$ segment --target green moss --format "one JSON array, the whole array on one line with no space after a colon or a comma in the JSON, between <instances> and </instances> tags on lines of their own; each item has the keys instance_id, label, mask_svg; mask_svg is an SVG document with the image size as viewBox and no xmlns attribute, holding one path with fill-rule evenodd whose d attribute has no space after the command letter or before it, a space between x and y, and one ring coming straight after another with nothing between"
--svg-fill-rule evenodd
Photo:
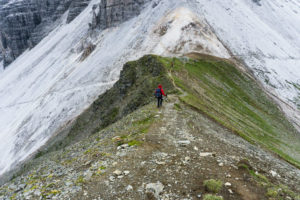
<instances>
[{"instance_id":1,"label":"green moss","mask_svg":"<svg viewBox=\"0 0 300 200\"><path fill-rule=\"evenodd\" d=\"M52 188L56 187L55 183L51 183L47 185L46 184L45 188Z\"/></svg>"},{"instance_id":2,"label":"green moss","mask_svg":"<svg viewBox=\"0 0 300 200\"><path fill-rule=\"evenodd\" d=\"M174 106L175 109L179 111L183 110L182 109L180 105L180 104L175 103Z\"/></svg>"},{"instance_id":3,"label":"green moss","mask_svg":"<svg viewBox=\"0 0 300 200\"><path fill-rule=\"evenodd\" d=\"M238 168L241 169L249 170L249 166L243 163L242 163L238 165Z\"/></svg>"},{"instance_id":4,"label":"green moss","mask_svg":"<svg viewBox=\"0 0 300 200\"><path fill-rule=\"evenodd\" d=\"M98 152L98 150L93 148L89 149L84 152L84 155L93 154L94 152Z\"/></svg>"},{"instance_id":5,"label":"green moss","mask_svg":"<svg viewBox=\"0 0 300 200\"><path fill-rule=\"evenodd\" d=\"M18 194L15 193L11 195L13 196L10 197L10 200L15 200L16 199L16 195Z\"/></svg>"},{"instance_id":6,"label":"green moss","mask_svg":"<svg viewBox=\"0 0 300 200\"><path fill-rule=\"evenodd\" d=\"M283 193L291 197L295 198L296 196L296 194L291 190L290 190L288 186L281 184L280 183L279 188L281 188L282 193Z\"/></svg>"},{"instance_id":7,"label":"green moss","mask_svg":"<svg viewBox=\"0 0 300 200\"><path fill-rule=\"evenodd\" d=\"M209 180L205 180L203 184L206 189L208 192L217 193L221 190L223 184L222 181L218 180L211 179Z\"/></svg>"},{"instance_id":8,"label":"green moss","mask_svg":"<svg viewBox=\"0 0 300 200\"><path fill-rule=\"evenodd\" d=\"M223 200L223 197L222 196L218 196L210 194L206 194L203 199L204 200Z\"/></svg>"},{"instance_id":9,"label":"green moss","mask_svg":"<svg viewBox=\"0 0 300 200\"><path fill-rule=\"evenodd\" d=\"M99 169L101 170L105 170L107 168L104 166L100 166Z\"/></svg>"},{"instance_id":10,"label":"green moss","mask_svg":"<svg viewBox=\"0 0 300 200\"><path fill-rule=\"evenodd\" d=\"M106 117L105 115L105 119L104 117L101 127L98 131L94 131L97 132L103 128L107 126L115 121L117 116L118 116L119 112L119 108L117 107L116 107L112 109Z\"/></svg>"},{"instance_id":11,"label":"green moss","mask_svg":"<svg viewBox=\"0 0 300 200\"><path fill-rule=\"evenodd\" d=\"M34 186L30 188L30 190L34 190L38 188L38 185L34 185Z\"/></svg>"},{"instance_id":12,"label":"green moss","mask_svg":"<svg viewBox=\"0 0 300 200\"><path fill-rule=\"evenodd\" d=\"M269 197L273 197L274 198L278 196L278 192L277 188L268 188L267 191L266 195Z\"/></svg>"},{"instance_id":13,"label":"green moss","mask_svg":"<svg viewBox=\"0 0 300 200\"><path fill-rule=\"evenodd\" d=\"M263 182L268 183L269 183L269 181L266 176L263 175L258 173L255 173L256 177Z\"/></svg>"},{"instance_id":14,"label":"green moss","mask_svg":"<svg viewBox=\"0 0 300 200\"><path fill-rule=\"evenodd\" d=\"M253 170L249 170L249 173L258 181L264 183L269 183L269 182L268 178L263 175L259 173L254 172Z\"/></svg>"},{"instance_id":15,"label":"green moss","mask_svg":"<svg viewBox=\"0 0 300 200\"><path fill-rule=\"evenodd\" d=\"M85 180L83 176L81 175L80 175L75 182L76 185L80 185L85 183Z\"/></svg>"},{"instance_id":16,"label":"green moss","mask_svg":"<svg viewBox=\"0 0 300 200\"><path fill-rule=\"evenodd\" d=\"M131 146L139 146L143 143L141 141L133 140L132 140L128 142L128 145Z\"/></svg>"},{"instance_id":17,"label":"green moss","mask_svg":"<svg viewBox=\"0 0 300 200\"><path fill-rule=\"evenodd\" d=\"M49 179L53 178L53 174L51 174L46 177Z\"/></svg>"},{"instance_id":18,"label":"green moss","mask_svg":"<svg viewBox=\"0 0 300 200\"><path fill-rule=\"evenodd\" d=\"M280 185L272 184L267 177L259 173L256 173L252 170L248 170L251 176L254 177L255 180L267 190L266 195L267 196L273 199L276 199L281 200L283 196L289 196L295 199L296 199L297 194L295 193L286 186L281 184Z\"/></svg>"},{"instance_id":19,"label":"green moss","mask_svg":"<svg viewBox=\"0 0 300 200\"><path fill-rule=\"evenodd\" d=\"M133 123L134 126L138 126L150 124L153 120L154 118L153 117L155 116L151 115L143 119L135 121Z\"/></svg>"},{"instance_id":20,"label":"green moss","mask_svg":"<svg viewBox=\"0 0 300 200\"><path fill-rule=\"evenodd\" d=\"M49 194L56 195L62 192L58 190L51 190L49 193Z\"/></svg>"}]
</instances>

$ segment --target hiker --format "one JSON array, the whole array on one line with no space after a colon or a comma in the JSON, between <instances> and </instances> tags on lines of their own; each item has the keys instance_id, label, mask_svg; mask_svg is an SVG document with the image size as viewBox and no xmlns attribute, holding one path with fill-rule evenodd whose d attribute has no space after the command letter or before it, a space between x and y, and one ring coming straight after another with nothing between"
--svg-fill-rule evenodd
<instances>
[{"instance_id":1,"label":"hiker","mask_svg":"<svg viewBox=\"0 0 300 200\"><path fill-rule=\"evenodd\" d=\"M155 94L154 94L157 99L157 106L158 108L162 106L163 99L163 95L167 97L167 96L164 92L162 88L162 86L163 85L159 84L157 89L155 90Z\"/></svg>"}]
</instances>

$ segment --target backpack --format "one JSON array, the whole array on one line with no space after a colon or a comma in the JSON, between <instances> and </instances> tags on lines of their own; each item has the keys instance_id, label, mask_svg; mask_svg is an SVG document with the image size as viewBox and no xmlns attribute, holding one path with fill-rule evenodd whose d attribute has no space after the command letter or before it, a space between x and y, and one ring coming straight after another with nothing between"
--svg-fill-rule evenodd
<instances>
[{"instance_id":1,"label":"backpack","mask_svg":"<svg viewBox=\"0 0 300 200\"><path fill-rule=\"evenodd\" d=\"M155 92L155 97L157 98L161 98L162 97L162 93L160 88L157 88Z\"/></svg>"}]
</instances>

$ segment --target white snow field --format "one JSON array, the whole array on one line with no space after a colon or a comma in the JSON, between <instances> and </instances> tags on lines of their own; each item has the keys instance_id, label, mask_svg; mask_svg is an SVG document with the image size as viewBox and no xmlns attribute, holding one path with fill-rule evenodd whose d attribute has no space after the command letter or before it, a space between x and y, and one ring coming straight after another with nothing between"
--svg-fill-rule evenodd
<instances>
[{"instance_id":1,"label":"white snow field","mask_svg":"<svg viewBox=\"0 0 300 200\"><path fill-rule=\"evenodd\" d=\"M285 102L287 114L296 122L299 115L291 101L295 101L300 92L294 85L300 84L300 3L295 0L265 0L260 2L261 6L251 0L160 0L155 8L152 3L147 4L140 15L116 27L105 30L96 34L91 37L88 31L88 24L92 19L92 6L100 0L92 0L89 6L74 20L69 24L65 24L67 13L64 17L63 22L34 48L25 52L5 70L0 75L0 175L7 171L16 164L26 159L45 143L48 139L91 104L99 95L112 86L117 79L124 63L130 60L136 59L145 54L152 53L163 55L180 55L193 51L210 54L220 57L229 58L233 55L243 60L272 93ZM80 61L83 49L91 43L95 44L96 48L84 61Z\"/></svg>"}]
</instances>

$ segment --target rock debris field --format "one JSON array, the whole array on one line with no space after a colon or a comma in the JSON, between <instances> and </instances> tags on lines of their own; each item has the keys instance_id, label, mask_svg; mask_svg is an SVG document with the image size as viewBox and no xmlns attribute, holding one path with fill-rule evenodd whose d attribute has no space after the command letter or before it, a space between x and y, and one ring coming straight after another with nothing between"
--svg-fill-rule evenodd
<instances>
[{"instance_id":1,"label":"rock debris field","mask_svg":"<svg viewBox=\"0 0 300 200\"><path fill-rule=\"evenodd\" d=\"M95 199L99 200L118 199L160 199L164 200L183 199L189 200L198 199L208 199L210 194L221 199L231 199L260 200L281 197L285 199L299 199L296 193L300 191L300 171L296 168L266 151L245 141L198 112L181 103L176 95L170 95L169 100L164 102L163 108L158 109L154 103L145 106L103 130L78 143L59 151L49 153L33 160L27 166L28 170L20 176L0 187L0 199ZM206 187L204 181L213 179L220 181L222 185L218 191L214 192Z\"/></svg>"}]
</instances>

